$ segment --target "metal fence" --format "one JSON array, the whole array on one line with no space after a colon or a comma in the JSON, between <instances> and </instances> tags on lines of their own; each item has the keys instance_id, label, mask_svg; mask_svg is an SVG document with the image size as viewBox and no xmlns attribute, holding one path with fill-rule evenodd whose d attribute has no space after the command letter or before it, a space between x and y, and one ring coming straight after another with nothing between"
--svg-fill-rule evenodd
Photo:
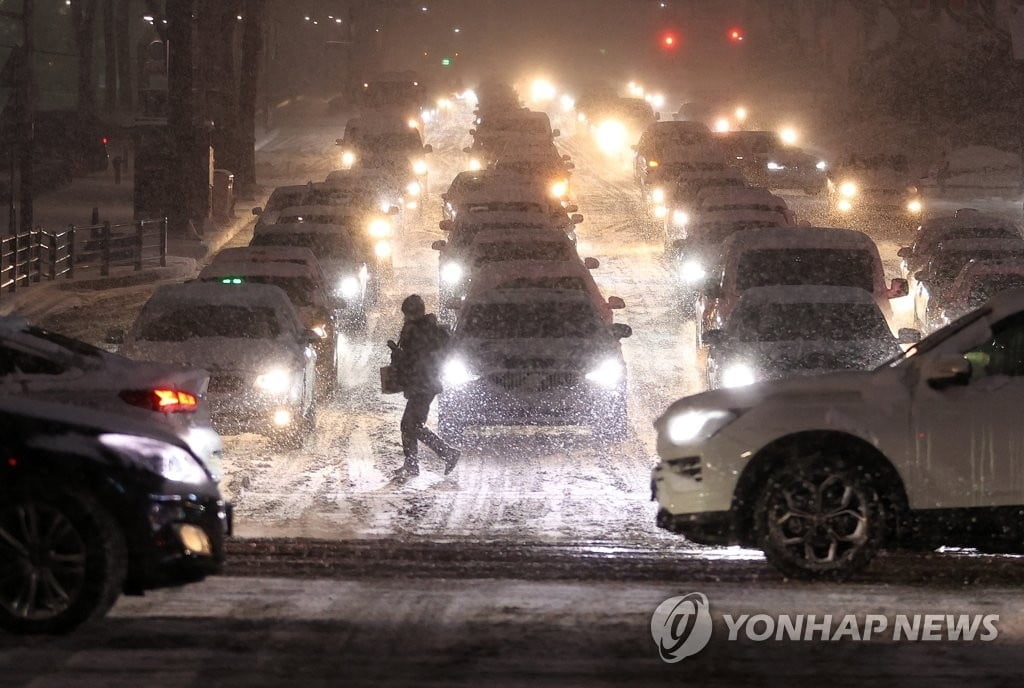
<instances>
[{"instance_id":1,"label":"metal fence","mask_svg":"<svg viewBox=\"0 0 1024 688\"><path fill-rule=\"evenodd\" d=\"M167 218L153 220L143 220L121 224L106 223L84 227L72 226L63 231L56 232L40 229L0 237L0 293L13 292L45 279L52 280L74 278L76 270L86 268L98 268L99 276L109 276L111 267L131 266L134 271L141 271L146 264L157 263L162 267L167 265Z\"/></svg>"}]
</instances>

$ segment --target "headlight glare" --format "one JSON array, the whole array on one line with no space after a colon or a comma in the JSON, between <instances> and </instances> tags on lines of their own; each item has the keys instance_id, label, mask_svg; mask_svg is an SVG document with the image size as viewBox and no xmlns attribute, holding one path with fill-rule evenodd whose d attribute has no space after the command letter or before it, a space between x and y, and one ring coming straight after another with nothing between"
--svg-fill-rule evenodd
<instances>
[{"instance_id":1,"label":"headlight glare","mask_svg":"<svg viewBox=\"0 0 1024 688\"><path fill-rule=\"evenodd\" d=\"M99 435L98 441L103 445L120 456L170 481L197 485L208 481L208 475L199 461L183 448L152 438L127 434L110 433Z\"/></svg>"},{"instance_id":2,"label":"headlight glare","mask_svg":"<svg viewBox=\"0 0 1024 688\"><path fill-rule=\"evenodd\" d=\"M858 187L855 183L847 181L843 183L839 186L839 191L841 195L847 198L851 198L857 195L858 191Z\"/></svg>"},{"instance_id":3,"label":"headlight glare","mask_svg":"<svg viewBox=\"0 0 1024 688\"><path fill-rule=\"evenodd\" d=\"M622 363L614 358L610 358L605 360L598 366L586 374L585 378L589 381L606 388L612 388L616 386L623 377L624 371Z\"/></svg>"},{"instance_id":4,"label":"headlight glare","mask_svg":"<svg viewBox=\"0 0 1024 688\"><path fill-rule=\"evenodd\" d=\"M651 194L651 198L654 203L659 204L663 204L666 198L666 194L664 189L660 187L657 187L652 190Z\"/></svg>"},{"instance_id":5,"label":"headlight glare","mask_svg":"<svg viewBox=\"0 0 1024 688\"><path fill-rule=\"evenodd\" d=\"M680 276L683 281L690 284L695 284L701 282L706 276L706 272L702 265L697 260L686 260L680 267Z\"/></svg>"},{"instance_id":6,"label":"headlight glare","mask_svg":"<svg viewBox=\"0 0 1024 688\"><path fill-rule=\"evenodd\" d=\"M342 154L342 163L343 167L349 168L353 166L356 161L356 157L354 153L350 151L347 151Z\"/></svg>"},{"instance_id":7,"label":"headlight glare","mask_svg":"<svg viewBox=\"0 0 1024 688\"><path fill-rule=\"evenodd\" d=\"M291 373L287 370L278 367L258 376L255 381L255 386L262 391L274 395L280 395L285 393L290 389L292 378Z\"/></svg>"},{"instance_id":8,"label":"headlight glare","mask_svg":"<svg viewBox=\"0 0 1024 688\"><path fill-rule=\"evenodd\" d=\"M464 385L479 378L480 377L472 373L463 360L454 358L447 361L444 366L442 372L442 381L444 386L449 387L456 387Z\"/></svg>"},{"instance_id":9,"label":"headlight glare","mask_svg":"<svg viewBox=\"0 0 1024 688\"><path fill-rule=\"evenodd\" d=\"M462 280L464 272L462 266L457 263L449 262L442 267L440 275L442 281L449 285L453 285L458 284Z\"/></svg>"},{"instance_id":10,"label":"headlight glare","mask_svg":"<svg viewBox=\"0 0 1024 688\"><path fill-rule=\"evenodd\" d=\"M745 386L756 383L756 376L753 368L745 364L740 363L729 365L723 370L721 380L722 386L726 388L732 388Z\"/></svg>"},{"instance_id":11,"label":"headlight glare","mask_svg":"<svg viewBox=\"0 0 1024 688\"><path fill-rule=\"evenodd\" d=\"M359 282L357 278L349 275L341 280L338 291L343 298L351 299L357 296L359 292Z\"/></svg>"},{"instance_id":12,"label":"headlight glare","mask_svg":"<svg viewBox=\"0 0 1024 688\"><path fill-rule=\"evenodd\" d=\"M682 412L670 418L666 426L666 431L670 442L677 445L682 445L700 439L707 439L735 418L735 414L727 411L717 410L691 410Z\"/></svg>"},{"instance_id":13,"label":"headlight glare","mask_svg":"<svg viewBox=\"0 0 1024 688\"><path fill-rule=\"evenodd\" d=\"M375 238L381 238L390 236L392 233L392 226L390 222L386 220L378 218L371 221L368 227L369 234Z\"/></svg>"},{"instance_id":14,"label":"headlight glare","mask_svg":"<svg viewBox=\"0 0 1024 688\"><path fill-rule=\"evenodd\" d=\"M428 167L426 161L422 160L415 160L412 166L414 174L419 175L424 175L428 172Z\"/></svg>"},{"instance_id":15,"label":"headlight glare","mask_svg":"<svg viewBox=\"0 0 1024 688\"><path fill-rule=\"evenodd\" d=\"M785 166L773 161L771 161L766 164L768 170L772 171L776 171L785 169Z\"/></svg>"}]
</instances>

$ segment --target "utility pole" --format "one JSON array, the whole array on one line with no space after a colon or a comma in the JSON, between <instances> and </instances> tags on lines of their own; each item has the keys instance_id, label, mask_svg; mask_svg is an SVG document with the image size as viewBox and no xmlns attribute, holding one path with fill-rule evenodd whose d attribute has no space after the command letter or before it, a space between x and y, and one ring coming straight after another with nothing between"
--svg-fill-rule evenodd
<instances>
[{"instance_id":1,"label":"utility pole","mask_svg":"<svg viewBox=\"0 0 1024 688\"><path fill-rule=\"evenodd\" d=\"M33 164L34 158L34 114L35 104L34 39L33 30L34 0L22 0L23 51L22 102L22 127L20 165L20 227L22 231L32 230L34 217L33 208L34 186Z\"/></svg>"}]
</instances>

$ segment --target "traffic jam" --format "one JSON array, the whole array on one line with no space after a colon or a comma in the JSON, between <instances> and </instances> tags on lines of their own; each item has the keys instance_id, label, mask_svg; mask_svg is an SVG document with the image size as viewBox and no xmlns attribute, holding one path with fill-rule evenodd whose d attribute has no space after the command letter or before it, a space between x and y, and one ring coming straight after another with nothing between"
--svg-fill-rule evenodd
<instances>
[{"instance_id":1,"label":"traffic jam","mask_svg":"<svg viewBox=\"0 0 1024 688\"><path fill-rule=\"evenodd\" d=\"M444 86L415 71L385 71L363 77L355 107L326 123L321 117L301 145L317 174L278 173L248 211L240 232L184 277L119 291L117 308L102 303L49 318L0 315L0 629L19 634L64 634L106 616L122 596L193 584L232 570L232 554L263 538L521 543L555 540L568 546L648 548L680 559L731 555L755 563L762 578L831 583L870 581L892 552L970 552L979 557L1024 554L1024 442L1017 417L1024 381L1024 239L1016 210L1009 203L960 201L938 193L903 150L838 149L833 138L773 112L770 100L691 97L680 85L576 81L566 74L491 77Z\"/></svg>"}]
</instances>

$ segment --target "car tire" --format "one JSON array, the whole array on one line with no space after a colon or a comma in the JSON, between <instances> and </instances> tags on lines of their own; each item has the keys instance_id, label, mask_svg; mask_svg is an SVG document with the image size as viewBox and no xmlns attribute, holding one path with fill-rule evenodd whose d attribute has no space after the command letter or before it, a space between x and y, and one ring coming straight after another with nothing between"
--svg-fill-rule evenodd
<instances>
[{"instance_id":1,"label":"car tire","mask_svg":"<svg viewBox=\"0 0 1024 688\"><path fill-rule=\"evenodd\" d=\"M89 493L80 489L33 485L0 490L0 529L8 536L0 540L0 579L6 579L5 587L0 588L0 628L18 634L55 634L66 633L103 617L118 599L126 577L128 554L123 531L111 514ZM34 547L43 553L44 563L36 566L30 578L28 553ZM34 601L24 599L30 584L35 586ZM11 585L20 575L26 588ZM45 603L39 595L45 590L49 596Z\"/></svg>"},{"instance_id":2,"label":"car tire","mask_svg":"<svg viewBox=\"0 0 1024 688\"><path fill-rule=\"evenodd\" d=\"M886 529L884 508L878 492L862 468L839 455L811 454L794 457L769 474L762 486L754 508L754 535L768 562L787 577L808 580L844 580L867 566L882 546Z\"/></svg>"}]
</instances>

